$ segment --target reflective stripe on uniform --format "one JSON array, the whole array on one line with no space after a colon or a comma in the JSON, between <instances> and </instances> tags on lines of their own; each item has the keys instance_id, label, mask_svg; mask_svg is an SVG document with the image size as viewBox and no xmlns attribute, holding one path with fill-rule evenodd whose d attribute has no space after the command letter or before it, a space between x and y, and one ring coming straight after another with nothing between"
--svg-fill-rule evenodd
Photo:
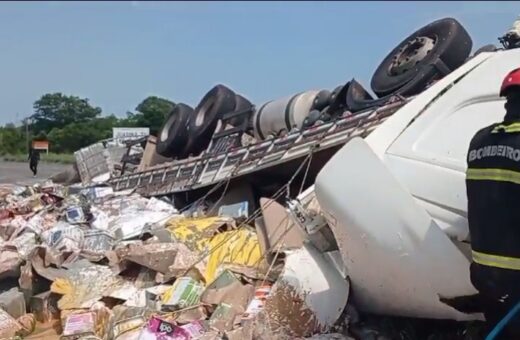
<instances>
[{"instance_id":1,"label":"reflective stripe on uniform","mask_svg":"<svg viewBox=\"0 0 520 340\"><path fill-rule=\"evenodd\" d=\"M471 180L485 180L502 181L511 182L516 184L520 184L520 172L516 171L501 169L490 168L484 169L479 169L471 168L466 170L466 179Z\"/></svg>"},{"instance_id":2,"label":"reflective stripe on uniform","mask_svg":"<svg viewBox=\"0 0 520 340\"><path fill-rule=\"evenodd\" d=\"M520 132L520 123L513 123L508 125L500 124L494 127L494 128L491 133L497 133L502 131L507 133Z\"/></svg>"},{"instance_id":3,"label":"reflective stripe on uniform","mask_svg":"<svg viewBox=\"0 0 520 340\"><path fill-rule=\"evenodd\" d=\"M476 263L487 266L515 270L520 270L520 258L508 257L496 255L487 254L479 252L473 250L472 253L473 261Z\"/></svg>"}]
</instances>

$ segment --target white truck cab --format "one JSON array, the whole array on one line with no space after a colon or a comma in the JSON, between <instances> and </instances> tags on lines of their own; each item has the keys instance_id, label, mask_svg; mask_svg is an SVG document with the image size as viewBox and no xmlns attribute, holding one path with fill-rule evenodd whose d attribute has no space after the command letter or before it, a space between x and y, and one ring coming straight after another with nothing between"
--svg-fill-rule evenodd
<instances>
[{"instance_id":1,"label":"white truck cab","mask_svg":"<svg viewBox=\"0 0 520 340\"><path fill-rule=\"evenodd\" d=\"M466 156L470 140L478 130L492 123L501 121L505 113L504 101L498 94L503 77L510 71L520 66L520 48L479 54L423 92L400 109L365 139L357 138L346 144L322 169L315 183L315 193L321 209L335 237L352 284L354 297L360 309L369 312L404 316L462 320L483 318L480 314L465 314L444 303L439 299L473 295L477 292L469 280L470 251L465 180Z\"/></svg>"},{"instance_id":2,"label":"white truck cab","mask_svg":"<svg viewBox=\"0 0 520 340\"><path fill-rule=\"evenodd\" d=\"M498 94L504 76L513 69L520 66L520 49L483 53L478 55L412 101L366 138L367 142L397 179L406 187L413 196L429 213L448 236L456 238L461 241L468 240L469 236L466 211L467 205L465 186L466 157L470 140L478 130L495 122L502 121L505 114L504 101Z\"/></svg>"}]
</instances>

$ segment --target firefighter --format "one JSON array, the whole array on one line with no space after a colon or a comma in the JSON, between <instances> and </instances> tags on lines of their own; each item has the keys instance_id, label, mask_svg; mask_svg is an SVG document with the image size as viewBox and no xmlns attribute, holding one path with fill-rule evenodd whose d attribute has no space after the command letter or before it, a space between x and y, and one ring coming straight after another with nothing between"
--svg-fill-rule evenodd
<instances>
[{"instance_id":1,"label":"firefighter","mask_svg":"<svg viewBox=\"0 0 520 340\"><path fill-rule=\"evenodd\" d=\"M473 261L470 270L472 283L479 292L481 304L488 326L492 329L520 300L520 67L510 72L503 81L499 95L506 98L505 108L506 112L503 122L493 124L478 131L472 139L468 150L466 180L468 203L468 217ZM520 315L516 315L508 324L502 333L505 339L520 339Z\"/></svg>"}]
</instances>

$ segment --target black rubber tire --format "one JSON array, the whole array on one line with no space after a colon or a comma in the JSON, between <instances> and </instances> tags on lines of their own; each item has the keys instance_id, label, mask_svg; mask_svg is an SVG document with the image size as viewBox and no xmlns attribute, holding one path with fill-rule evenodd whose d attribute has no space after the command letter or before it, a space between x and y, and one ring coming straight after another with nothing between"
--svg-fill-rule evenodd
<instances>
[{"instance_id":1,"label":"black rubber tire","mask_svg":"<svg viewBox=\"0 0 520 340\"><path fill-rule=\"evenodd\" d=\"M160 155L166 157L177 157L183 149L188 139L188 123L190 119L194 114L194 109L184 103L180 103L174 106L168 118L160 129L157 137L156 152Z\"/></svg>"},{"instance_id":2,"label":"black rubber tire","mask_svg":"<svg viewBox=\"0 0 520 340\"><path fill-rule=\"evenodd\" d=\"M329 105L330 105L332 94L330 91L326 90L321 90L316 96L314 100L313 104L310 111L315 110L322 111L323 109Z\"/></svg>"},{"instance_id":3,"label":"black rubber tire","mask_svg":"<svg viewBox=\"0 0 520 340\"><path fill-rule=\"evenodd\" d=\"M188 129L189 137L184 149L181 154L182 159L191 155L197 155L206 149L211 141L212 136L219 120L223 114L234 111L235 107L235 93L230 89L223 85L219 84L212 88L202 99L195 109L195 111L188 123Z\"/></svg>"},{"instance_id":4,"label":"black rubber tire","mask_svg":"<svg viewBox=\"0 0 520 340\"><path fill-rule=\"evenodd\" d=\"M452 18L444 18L431 23L421 28L406 38L390 52L378 67L373 76L371 82L371 87L373 91L377 96L382 97L393 93L424 73L422 69L426 66L436 62L437 64L445 67L439 67L439 73L443 75L452 71L464 63L471 52L472 45L472 41L468 33L458 21ZM419 37L428 37L436 40L432 49L415 66L401 74L395 75L390 75L389 70L394 58L405 45L412 40ZM443 62L439 64L438 60Z\"/></svg>"},{"instance_id":5,"label":"black rubber tire","mask_svg":"<svg viewBox=\"0 0 520 340\"><path fill-rule=\"evenodd\" d=\"M253 105L249 100L242 96L236 93L235 98L235 107L234 111L237 112L246 110L251 108ZM228 123L236 127L241 125L244 121L245 120L249 120L251 116L247 115L243 115L245 116L236 117L228 121Z\"/></svg>"}]
</instances>

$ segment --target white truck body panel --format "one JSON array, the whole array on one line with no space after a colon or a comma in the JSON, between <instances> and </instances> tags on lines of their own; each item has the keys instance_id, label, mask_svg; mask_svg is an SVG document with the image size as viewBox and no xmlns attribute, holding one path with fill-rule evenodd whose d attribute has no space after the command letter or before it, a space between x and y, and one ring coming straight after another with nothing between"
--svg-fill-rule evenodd
<instances>
[{"instance_id":1,"label":"white truck body panel","mask_svg":"<svg viewBox=\"0 0 520 340\"><path fill-rule=\"evenodd\" d=\"M367 137L365 141L357 140L346 144L321 171L315 183L316 196L334 234L345 262L360 309L385 314L432 318L471 319L477 316L463 314L439 301L438 296L451 297L473 294L475 290L469 280L469 237L465 180L466 156L470 140L478 130L494 122L501 121L505 113L503 100L498 95L501 82L508 72L520 66L520 49L480 54L436 83L400 109Z\"/></svg>"},{"instance_id":2,"label":"white truck body panel","mask_svg":"<svg viewBox=\"0 0 520 340\"><path fill-rule=\"evenodd\" d=\"M466 214L467 206L465 183L466 155L470 140L478 130L492 123L501 121L505 113L504 100L498 96L498 90L505 75L514 68L520 66L520 49L489 53L482 53L462 66L427 90L402 108L365 139L389 169L431 215L450 237L463 241L469 241L469 233ZM464 73L468 74L434 101L433 99Z\"/></svg>"},{"instance_id":3,"label":"white truck body panel","mask_svg":"<svg viewBox=\"0 0 520 340\"><path fill-rule=\"evenodd\" d=\"M462 313L439 301L439 297L450 297L472 295L476 292L469 279L469 261L438 226L427 212L409 194L387 169L363 139L357 137L341 149L319 174L315 185L317 198L334 234L346 265L353 289L354 302L362 311L414 317L447 318L459 320L473 319L477 316ZM354 180L337 180L341 178ZM344 159L353 160L347 163Z\"/></svg>"}]
</instances>

